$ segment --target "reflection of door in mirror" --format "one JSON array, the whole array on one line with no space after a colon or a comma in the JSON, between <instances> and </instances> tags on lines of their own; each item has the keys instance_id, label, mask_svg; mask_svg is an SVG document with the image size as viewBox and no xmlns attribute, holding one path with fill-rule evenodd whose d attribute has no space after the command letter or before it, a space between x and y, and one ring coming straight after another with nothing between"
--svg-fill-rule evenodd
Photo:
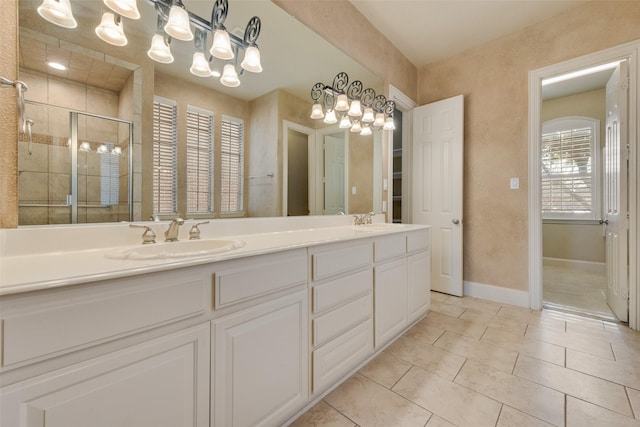
<instances>
[{"instance_id":1,"label":"reflection of door in mirror","mask_svg":"<svg viewBox=\"0 0 640 427\"><path fill-rule=\"evenodd\" d=\"M344 132L340 132L332 135L325 135L323 148L324 156L324 215L331 215L341 212L345 213L345 166L346 162L345 155L345 143Z\"/></svg>"},{"instance_id":2,"label":"reflection of door in mirror","mask_svg":"<svg viewBox=\"0 0 640 427\"><path fill-rule=\"evenodd\" d=\"M287 215L292 216L309 215L309 188L308 165L308 135L290 128L288 130L287 149L288 167L287 171L288 179L287 204Z\"/></svg>"},{"instance_id":3,"label":"reflection of door in mirror","mask_svg":"<svg viewBox=\"0 0 640 427\"><path fill-rule=\"evenodd\" d=\"M67 224L129 221L131 217L130 189L131 185L129 160L131 137L131 123L121 120L70 111L59 107L29 102L28 107L34 121L32 141L19 141L19 225Z\"/></svg>"}]
</instances>

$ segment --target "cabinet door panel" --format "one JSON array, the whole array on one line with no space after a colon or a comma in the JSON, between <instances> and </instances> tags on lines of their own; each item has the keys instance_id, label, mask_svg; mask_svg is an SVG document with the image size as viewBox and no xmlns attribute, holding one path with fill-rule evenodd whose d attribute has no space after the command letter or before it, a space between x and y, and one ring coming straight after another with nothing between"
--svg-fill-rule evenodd
<instances>
[{"instance_id":1,"label":"cabinet door panel","mask_svg":"<svg viewBox=\"0 0 640 427\"><path fill-rule=\"evenodd\" d=\"M307 294L304 290L214 321L213 327L214 341L214 407L212 416L215 426L273 426L281 424L307 401L308 391L308 322Z\"/></svg>"},{"instance_id":2,"label":"cabinet door panel","mask_svg":"<svg viewBox=\"0 0 640 427\"><path fill-rule=\"evenodd\" d=\"M405 327L408 321L407 314L407 269L406 258L376 266L374 270L374 307L375 329L375 345L376 349L388 341Z\"/></svg>"},{"instance_id":3,"label":"cabinet door panel","mask_svg":"<svg viewBox=\"0 0 640 427\"><path fill-rule=\"evenodd\" d=\"M416 320L425 313L429 307L430 299L430 291L429 287L430 275L430 253L427 251L410 256L408 260L408 308L409 322Z\"/></svg>"},{"instance_id":4,"label":"cabinet door panel","mask_svg":"<svg viewBox=\"0 0 640 427\"><path fill-rule=\"evenodd\" d=\"M190 426L203 427L208 425L208 411L209 391L208 387L210 339L209 324L205 324L109 354L3 388L0 396L2 419L1 425L28 427L65 427L80 426L103 427L123 426L132 427L161 427Z\"/></svg>"}]
</instances>

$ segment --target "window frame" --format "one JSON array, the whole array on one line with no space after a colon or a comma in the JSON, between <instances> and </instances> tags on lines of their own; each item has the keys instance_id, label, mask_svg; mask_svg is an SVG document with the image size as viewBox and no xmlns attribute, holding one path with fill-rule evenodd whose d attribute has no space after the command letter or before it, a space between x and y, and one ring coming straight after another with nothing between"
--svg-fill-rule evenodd
<instances>
[{"instance_id":1,"label":"window frame","mask_svg":"<svg viewBox=\"0 0 640 427\"><path fill-rule=\"evenodd\" d=\"M593 221L599 219L601 214L601 171L602 165L601 158L600 135L600 120L591 117L573 116L566 116L557 118L547 121L542 124L540 144L541 144L541 188L543 188L547 174L543 172L544 164L542 157L542 153L544 145L543 136L554 133L587 128L591 128L591 142L590 146L591 162L591 212L572 212L544 211L544 191L541 190L541 196L542 219L547 222L550 221Z\"/></svg>"}]
</instances>

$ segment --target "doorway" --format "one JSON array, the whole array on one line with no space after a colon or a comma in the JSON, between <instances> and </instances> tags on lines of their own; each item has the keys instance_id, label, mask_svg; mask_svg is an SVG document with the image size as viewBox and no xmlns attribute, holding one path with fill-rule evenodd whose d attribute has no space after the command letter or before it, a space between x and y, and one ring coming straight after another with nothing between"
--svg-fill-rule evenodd
<instances>
[{"instance_id":1,"label":"doorway","mask_svg":"<svg viewBox=\"0 0 640 427\"><path fill-rule=\"evenodd\" d=\"M530 72L529 228L530 262L530 306L539 310L544 303L553 307L594 315L607 319L615 318L606 306L589 306L585 295L589 292L586 282L592 278L601 283L604 275L606 289L597 288L595 292L612 307L612 295L604 296L621 283L617 298L624 301L621 319L628 314L629 325L636 330L638 326L637 270L638 260L637 244L638 240L637 203L637 89L638 85L637 64L637 42L636 42ZM548 181L555 176L544 176L550 163L542 158L550 152L545 152L553 143L545 144L543 139L551 134L544 123L552 124L558 117L550 117L551 107L545 108L547 90L540 84L554 78L565 79L574 73L584 74L587 69L613 63L628 64L630 78L624 80L630 98L623 103L629 106L628 127L624 118L620 121L628 131L628 138L622 143L619 159L624 159L629 172L620 174L619 196L628 198L628 208L620 206L620 213L623 217L625 246L630 252L621 262L612 263L606 249L612 237L609 216L617 210L605 204L613 187L599 179L591 184L602 191L592 200L593 210L587 218L587 209L575 206L569 210L586 215L582 218L546 217L550 192L554 197L562 190L555 181ZM606 167L599 169L597 159L605 155L604 144L598 143L589 164L598 175L609 177ZM602 135L602 140L607 142L612 128L608 122L610 110L604 106L600 119L602 132L596 131L596 135ZM551 280L566 281L563 299L558 299L558 290L548 286ZM599 93L599 98L605 100L607 90L602 85L591 90ZM577 110L570 115L558 114L564 117L594 116ZM575 98L585 97L586 91L566 95ZM611 78L610 66L605 72L605 81ZM581 169L579 162L573 161L573 168L577 171ZM616 269L618 265L624 266L624 274ZM605 158L601 163L605 165L612 162ZM613 282L611 271L617 271ZM571 191L580 191L582 187L578 186ZM583 239L591 239L589 244ZM573 251L570 255L565 250ZM565 165L571 163L563 160Z\"/></svg>"}]
</instances>

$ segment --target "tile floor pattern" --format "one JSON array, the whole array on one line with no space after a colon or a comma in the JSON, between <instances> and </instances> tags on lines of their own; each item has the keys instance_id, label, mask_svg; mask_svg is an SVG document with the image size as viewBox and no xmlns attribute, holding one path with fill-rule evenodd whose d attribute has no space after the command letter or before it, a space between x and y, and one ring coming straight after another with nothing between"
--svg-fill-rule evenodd
<instances>
[{"instance_id":1,"label":"tile floor pattern","mask_svg":"<svg viewBox=\"0 0 640 427\"><path fill-rule=\"evenodd\" d=\"M427 316L374 359L294 422L292 426L379 427L442 426L495 426L640 427L640 334L622 325L547 310L535 311L466 297L460 298L432 292L431 309Z\"/></svg>"}]
</instances>

